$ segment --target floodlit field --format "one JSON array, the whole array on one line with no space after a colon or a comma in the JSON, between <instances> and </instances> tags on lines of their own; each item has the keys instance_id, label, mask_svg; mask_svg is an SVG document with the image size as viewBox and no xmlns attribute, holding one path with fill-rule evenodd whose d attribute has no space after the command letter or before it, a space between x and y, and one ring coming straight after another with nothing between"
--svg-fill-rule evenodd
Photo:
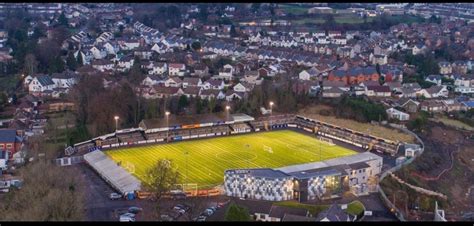
<instances>
[{"instance_id":1,"label":"floodlit field","mask_svg":"<svg viewBox=\"0 0 474 226\"><path fill-rule=\"evenodd\" d=\"M199 188L209 188L221 184L223 180L224 171L228 169L243 168L261 168L268 167L272 168L317 161L350 155L355 154L356 152L337 145L330 145L313 137L289 130L282 130L278 131L255 133L250 134L185 141L167 144L161 144L112 150L104 152L115 161L121 161L124 167L130 161L135 167L135 174L138 178L142 179L148 169L160 159L164 158L173 160L177 166L182 176L182 182L197 183ZM187 173L189 177L187 181L184 181ZM185 154L186 150L188 154L186 158Z\"/></svg>"}]
</instances>

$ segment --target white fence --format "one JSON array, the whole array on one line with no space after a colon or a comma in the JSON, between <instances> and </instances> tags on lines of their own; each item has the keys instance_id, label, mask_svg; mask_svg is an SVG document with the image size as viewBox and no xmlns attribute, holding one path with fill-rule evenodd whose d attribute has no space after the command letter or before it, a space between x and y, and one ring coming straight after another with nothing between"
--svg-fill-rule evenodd
<instances>
[{"instance_id":1,"label":"white fence","mask_svg":"<svg viewBox=\"0 0 474 226\"><path fill-rule=\"evenodd\" d=\"M392 173L411 163L419 156L423 153L425 147L423 142L416 134L412 132L407 129L394 126L397 128L415 137L417 141L421 144L421 149L418 155L415 155L415 157L411 158L392 168L382 173L380 177L380 181L382 181L385 177L391 173ZM406 221L404 217L402 212L388 199L385 193L382 188L378 185L378 190L380 194L382 199L386 205L389 209L393 209L395 212L395 216L401 221Z\"/></svg>"}]
</instances>

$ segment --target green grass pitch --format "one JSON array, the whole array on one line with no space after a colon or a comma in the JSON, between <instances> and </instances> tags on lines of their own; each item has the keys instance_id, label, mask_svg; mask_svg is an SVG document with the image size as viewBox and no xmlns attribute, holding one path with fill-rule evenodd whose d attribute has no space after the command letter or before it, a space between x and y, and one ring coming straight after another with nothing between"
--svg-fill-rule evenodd
<instances>
[{"instance_id":1,"label":"green grass pitch","mask_svg":"<svg viewBox=\"0 0 474 226\"><path fill-rule=\"evenodd\" d=\"M174 143L125 148L106 151L104 152L115 161L121 161L124 166L128 161L136 166L134 174L142 181L147 170L161 158L172 159L177 166L181 176L181 182L196 183L199 188L210 188L222 184L224 171L228 169L245 168L274 168L317 161L340 157L355 154L356 152L337 145L330 145L313 137L289 130L281 130L277 131L264 132L230 136L196 140L182 141ZM272 147L269 151L265 146ZM188 173L188 180L184 179ZM188 154L186 159L185 155L186 150Z\"/></svg>"}]
</instances>

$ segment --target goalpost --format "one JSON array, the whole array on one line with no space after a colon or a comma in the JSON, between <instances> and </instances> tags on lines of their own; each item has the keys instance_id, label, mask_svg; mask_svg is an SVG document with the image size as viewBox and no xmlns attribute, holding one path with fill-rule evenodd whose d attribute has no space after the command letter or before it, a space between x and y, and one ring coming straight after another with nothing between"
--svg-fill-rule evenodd
<instances>
[{"instance_id":1,"label":"goalpost","mask_svg":"<svg viewBox=\"0 0 474 226\"><path fill-rule=\"evenodd\" d=\"M174 186L177 191L181 191L187 193L187 192L191 193L191 196L196 195L197 195L198 188L198 184L196 183L184 183L182 184L175 184L175 186ZM171 193L173 193L172 191Z\"/></svg>"},{"instance_id":2,"label":"goalpost","mask_svg":"<svg viewBox=\"0 0 474 226\"><path fill-rule=\"evenodd\" d=\"M335 146L335 144L334 144L332 139L324 137L319 137L319 140L329 145L330 146Z\"/></svg>"},{"instance_id":3,"label":"goalpost","mask_svg":"<svg viewBox=\"0 0 474 226\"><path fill-rule=\"evenodd\" d=\"M273 154L273 151L271 147L264 145L263 146L263 150L269 153Z\"/></svg>"}]
</instances>

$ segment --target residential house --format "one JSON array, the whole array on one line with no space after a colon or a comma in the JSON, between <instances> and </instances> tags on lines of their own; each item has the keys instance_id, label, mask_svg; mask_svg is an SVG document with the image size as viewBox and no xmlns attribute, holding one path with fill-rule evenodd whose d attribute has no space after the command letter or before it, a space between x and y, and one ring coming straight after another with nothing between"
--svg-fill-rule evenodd
<instances>
[{"instance_id":1,"label":"residential house","mask_svg":"<svg viewBox=\"0 0 474 226\"><path fill-rule=\"evenodd\" d=\"M465 109L464 105L455 99L449 99L447 100L442 100L442 101L445 106L445 110L448 112L458 111L465 110Z\"/></svg>"},{"instance_id":2,"label":"residential house","mask_svg":"<svg viewBox=\"0 0 474 226\"><path fill-rule=\"evenodd\" d=\"M201 89L201 91L199 95L201 99L205 99L209 100L213 98L218 100L225 99L226 97L226 96L221 90L211 89Z\"/></svg>"},{"instance_id":3,"label":"residential house","mask_svg":"<svg viewBox=\"0 0 474 226\"><path fill-rule=\"evenodd\" d=\"M258 72L259 71L245 71L244 76L244 77L240 79L240 81L256 85L260 85L263 81L262 77L261 79Z\"/></svg>"},{"instance_id":4,"label":"residential house","mask_svg":"<svg viewBox=\"0 0 474 226\"><path fill-rule=\"evenodd\" d=\"M142 81L142 85L149 86L153 86L159 84L161 80L160 77L159 77L155 75L147 75L147 77Z\"/></svg>"},{"instance_id":5,"label":"residential house","mask_svg":"<svg viewBox=\"0 0 474 226\"><path fill-rule=\"evenodd\" d=\"M423 101L421 104L421 110L429 112L437 113L442 112L445 110L445 106L442 102L435 100L426 100L428 101Z\"/></svg>"},{"instance_id":6,"label":"residential house","mask_svg":"<svg viewBox=\"0 0 474 226\"><path fill-rule=\"evenodd\" d=\"M198 77L202 77L207 76L209 72L209 67L208 69L207 65L203 64L195 64L194 67L194 75Z\"/></svg>"},{"instance_id":7,"label":"residential house","mask_svg":"<svg viewBox=\"0 0 474 226\"><path fill-rule=\"evenodd\" d=\"M452 63L452 72L455 73L461 74L463 75L467 73L468 69L468 65L466 61L456 61Z\"/></svg>"},{"instance_id":8,"label":"residential house","mask_svg":"<svg viewBox=\"0 0 474 226\"><path fill-rule=\"evenodd\" d=\"M168 66L166 62L154 62L148 67L145 68L149 69L148 74L157 75L162 75L168 70Z\"/></svg>"},{"instance_id":9,"label":"residential house","mask_svg":"<svg viewBox=\"0 0 474 226\"><path fill-rule=\"evenodd\" d=\"M181 87L182 85L182 80L178 77L170 77L164 81L164 86L167 87Z\"/></svg>"},{"instance_id":10,"label":"residential house","mask_svg":"<svg viewBox=\"0 0 474 226\"><path fill-rule=\"evenodd\" d=\"M184 76L185 72L186 72L186 68L185 64L179 63L170 63L168 67L168 72L170 76Z\"/></svg>"},{"instance_id":11,"label":"residential house","mask_svg":"<svg viewBox=\"0 0 474 226\"><path fill-rule=\"evenodd\" d=\"M340 205L338 204L332 204L329 208L319 213L317 217L316 216L316 221L321 222L352 222L356 220L356 216L352 216L344 211Z\"/></svg>"},{"instance_id":12,"label":"residential house","mask_svg":"<svg viewBox=\"0 0 474 226\"><path fill-rule=\"evenodd\" d=\"M281 219L284 219L286 215L291 215L304 217L308 217L309 213L307 209L302 208L286 207L282 206L272 205L270 211L267 213L255 213L256 219L258 221L275 222L279 222L283 220Z\"/></svg>"},{"instance_id":13,"label":"residential house","mask_svg":"<svg viewBox=\"0 0 474 226\"><path fill-rule=\"evenodd\" d=\"M76 84L78 79L77 74L71 71L64 71L66 72L58 73L53 73L51 76L53 83L54 81L55 87L55 88L66 89L66 93L69 88L70 88L75 84Z\"/></svg>"},{"instance_id":14,"label":"residential house","mask_svg":"<svg viewBox=\"0 0 474 226\"><path fill-rule=\"evenodd\" d=\"M195 98L199 96L201 89L200 87L196 86L188 86L184 87L183 85L184 88L182 89L184 94L185 95L189 98Z\"/></svg>"},{"instance_id":15,"label":"residential house","mask_svg":"<svg viewBox=\"0 0 474 226\"><path fill-rule=\"evenodd\" d=\"M91 64L93 68L102 72L111 71L113 71L115 66L115 65L112 61L104 59L99 59L101 60L93 60Z\"/></svg>"},{"instance_id":16,"label":"residential house","mask_svg":"<svg viewBox=\"0 0 474 226\"><path fill-rule=\"evenodd\" d=\"M9 160L13 160L15 153L19 152L21 148L22 144L22 138L18 136L16 130L14 129L0 129L0 150L2 150L7 151Z\"/></svg>"},{"instance_id":17,"label":"residential house","mask_svg":"<svg viewBox=\"0 0 474 226\"><path fill-rule=\"evenodd\" d=\"M412 49L412 53L413 55L417 55L423 53L427 49L425 45L423 44L416 44Z\"/></svg>"},{"instance_id":18,"label":"residential house","mask_svg":"<svg viewBox=\"0 0 474 226\"><path fill-rule=\"evenodd\" d=\"M52 92L52 90L57 87L56 86L54 82L49 75L39 75L35 77L34 77L28 86L28 91L29 89L30 94L37 96L41 96L45 94L47 91Z\"/></svg>"},{"instance_id":19,"label":"residential house","mask_svg":"<svg viewBox=\"0 0 474 226\"><path fill-rule=\"evenodd\" d=\"M387 86L383 86L377 85L375 86L367 86L366 93L367 96L384 97L390 97L391 95L391 91L389 87Z\"/></svg>"},{"instance_id":20,"label":"residential house","mask_svg":"<svg viewBox=\"0 0 474 226\"><path fill-rule=\"evenodd\" d=\"M424 96L426 98L447 98L449 94L449 92L447 88L447 86L443 85L441 86L433 86L429 88L425 89L422 89L420 92L420 96Z\"/></svg>"},{"instance_id":21,"label":"residential house","mask_svg":"<svg viewBox=\"0 0 474 226\"><path fill-rule=\"evenodd\" d=\"M396 119L400 121L408 121L409 119L409 114L406 113L401 111L394 108L390 108L386 110L388 117L388 118L392 119Z\"/></svg>"},{"instance_id":22,"label":"residential house","mask_svg":"<svg viewBox=\"0 0 474 226\"><path fill-rule=\"evenodd\" d=\"M234 73L234 67L232 65L228 64L227 64L223 66L223 70L222 68L219 72L218 78L221 79L228 81L233 79L232 78Z\"/></svg>"},{"instance_id":23,"label":"residential house","mask_svg":"<svg viewBox=\"0 0 474 226\"><path fill-rule=\"evenodd\" d=\"M332 87L332 88L325 90L322 91L322 96L326 98L336 98L342 96L344 93L345 92L341 89L337 87Z\"/></svg>"},{"instance_id":24,"label":"residential house","mask_svg":"<svg viewBox=\"0 0 474 226\"><path fill-rule=\"evenodd\" d=\"M200 78L197 78L185 77L183 80L182 84L183 88L187 88L188 86L191 87L200 87L202 86L202 82Z\"/></svg>"},{"instance_id":25,"label":"residential house","mask_svg":"<svg viewBox=\"0 0 474 226\"><path fill-rule=\"evenodd\" d=\"M438 65L440 69L440 74L444 75L451 74L452 72L452 67L450 63L445 61L441 61L443 62L439 62Z\"/></svg>"},{"instance_id":26,"label":"residential house","mask_svg":"<svg viewBox=\"0 0 474 226\"><path fill-rule=\"evenodd\" d=\"M393 81L391 82L385 82L385 84L384 85L389 87L391 91L397 92L397 91L399 92L401 90L402 86L401 82L397 81Z\"/></svg>"},{"instance_id":27,"label":"residential house","mask_svg":"<svg viewBox=\"0 0 474 226\"><path fill-rule=\"evenodd\" d=\"M398 105L404 109L408 112L410 113L414 113L418 112L420 104L420 102L418 102L412 99L405 98L402 98L398 101Z\"/></svg>"},{"instance_id":28,"label":"residential house","mask_svg":"<svg viewBox=\"0 0 474 226\"><path fill-rule=\"evenodd\" d=\"M233 90L228 90L225 95L227 96L225 97L227 101L232 101L238 99L240 100L245 98L246 94L245 92L237 92Z\"/></svg>"},{"instance_id":29,"label":"residential house","mask_svg":"<svg viewBox=\"0 0 474 226\"><path fill-rule=\"evenodd\" d=\"M122 72L127 71L131 69L134 63L134 56L130 55L128 55L123 57L118 61L117 70L122 71Z\"/></svg>"},{"instance_id":30,"label":"residential house","mask_svg":"<svg viewBox=\"0 0 474 226\"><path fill-rule=\"evenodd\" d=\"M211 79L207 81L203 83L202 88L205 89L206 89L223 90L225 85L223 80L215 80Z\"/></svg>"},{"instance_id":31,"label":"residential house","mask_svg":"<svg viewBox=\"0 0 474 226\"><path fill-rule=\"evenodd\" d=\"M234 86L233 89L236 92L244 93L246 92L250 92L252 90L252 86L251 85L247 83L242 83L240 82Z\"/></svg>"},{"instance_id":32,"label":"residential house","mask_svg":"<svg viewBox=\"0 0 474 226\"><path fill-rule=\"evenodd\" d=\"M439 86L442 84L442 76L440 75L428 75L425 80L425 81L433 83Z\"/></svg>"}]
</instances>

